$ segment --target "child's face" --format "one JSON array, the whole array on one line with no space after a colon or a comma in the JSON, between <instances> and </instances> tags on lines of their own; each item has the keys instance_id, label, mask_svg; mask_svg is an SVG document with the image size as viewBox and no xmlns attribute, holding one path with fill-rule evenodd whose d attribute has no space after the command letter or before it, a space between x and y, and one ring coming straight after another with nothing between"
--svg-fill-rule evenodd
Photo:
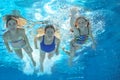
<instances>
[{"instance_id":1,"label":"child's face","mask_svg":"<svg viewBox=\"0 0 120 80\"><path fill-rule=\"evenodd\" d=\"M9 22L8 20L7 27L9 30L13 30L17 28L17 22L14 20L10 20Z\"/></svg>"},{"instance_id":2,"label":"child's face","mask_svg":"<svg viewBox=\"0 0 120 80\"><path fill-rule=\"evenodd\" d=\"M50 37L54 36L54 30L51 28L47 28L46 30L46 34L49 38Z\"/></svg>"},{"instance_id":3,"label":"child's face","mask_svg":"<svg viewBox=\"0 0 120 80\"><path fill-rule=\"evenodd\" d=\"M81 18L78 20L78 27L82 27L87 26L87 21L85 19Z\"/></svg>"}]
</instances>

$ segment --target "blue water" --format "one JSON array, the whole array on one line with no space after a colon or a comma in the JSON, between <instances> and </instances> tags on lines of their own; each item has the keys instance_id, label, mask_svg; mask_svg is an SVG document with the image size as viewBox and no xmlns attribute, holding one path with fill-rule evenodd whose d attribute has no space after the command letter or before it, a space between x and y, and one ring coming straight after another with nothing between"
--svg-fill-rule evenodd
<instances>
[{"instance_id":1,"label":"blue water","mask_svg":"<svg viewBox=\"0 0 120 80\"><path fill-rule=\"evenodd\" d=\"M0 80L120 80L120 27L120 0L9 0L0 0L0 25L1 23L0 30ZM69 50L69 44L67 41L69 37L67 39L69 24L68 18L69 14L69 9L74 6L76 6L80 8L80 13L85 16L89 18L91 22L93 34L97 43L96 48L96 50L93 50L90 46L91 42L89 41L84 48L80 49L81 50L76 53L75 59L73 61L73 66L69 67L67 63L68 57L60 48L60 56L59 56L52 61L54 63L48 64L46 63L45 67L47 73L41 74L32 73L32 69L30 65L23 67L23 63L17 57L14 53L8 53L3 42L2 36L3 34L6 30L4 26L4 22L2 20L2 16L8 14L12 11L10 10L16 9L20 11L22 16L28 20L32 21L45 20L50 20L55 24L60 26L56 26L60 29L62 35L66 35L61 37L61 46L66 46ZM31 42L33 38L33 37L36 32L35 32L41 25L37 25L29 29L26 29L26 33L30 40ZM35 57L40 53L34 53L34 59L39 59ZM48 69L48 65L52 65L52 69ZM33 46L32 42L31 45Z\"/></svg>"}]
</instances>

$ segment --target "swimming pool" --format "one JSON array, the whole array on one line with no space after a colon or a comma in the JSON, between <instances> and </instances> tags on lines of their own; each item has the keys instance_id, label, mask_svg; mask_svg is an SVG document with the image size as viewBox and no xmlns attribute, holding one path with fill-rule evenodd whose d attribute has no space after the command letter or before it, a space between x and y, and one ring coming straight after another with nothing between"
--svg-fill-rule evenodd
<instances>
[{"instance_id":1,"label":"swimming pool","mask_svg":"<svg viewBox=\"0 0 120 80\"><path fill-rule=\"evenodd\" d=\"M10 80L8 79L15 80L120 80L120 50L119 52L120 46L120 26L119 28L120 22L120 0L10 0L12 1L6 0L0 0L1 1L0 8L0 25L1 23L0 32L0 80ZM68 57L60 48L60 55L53 58L51 62L46 59L46 62L44 63L45 67L45 73L43 73L43 74L39 72L34 74L33 71L33 67L26 62L25 68L22 62L18 59L14 53L8 53L3 42L2 36L5 31L4 23L2 20L2 16L9 14L12 10L16 9L20 11L22 16L28 20L32 21L49 20L55 24L60 30L62 36L61 39L62 40L60 46L64 46L68 48L69 50L69 44L67 39L69 39L68 34L69 28L69 9L75 6L79 7L80 14L87 17L91 22L93 34L97 42L96 49L97 50L93 50L90 46L91 42L90 41L81 49L77 52L75 57L73 61L74 65L70 68L67 63ZM33 41L34 40L32 40L36 33L36 30L40 27L44 27L44 25L36 25L31 28L26 28L26 33L28 37L31 42L32 47L34 48ZM39 54L37 50L34 49L34 51L33 55L37 63L38 64L39 64L38 59ZM27 61L26 57L24 57L24 60Z\"/></svg>"}]
</instances>

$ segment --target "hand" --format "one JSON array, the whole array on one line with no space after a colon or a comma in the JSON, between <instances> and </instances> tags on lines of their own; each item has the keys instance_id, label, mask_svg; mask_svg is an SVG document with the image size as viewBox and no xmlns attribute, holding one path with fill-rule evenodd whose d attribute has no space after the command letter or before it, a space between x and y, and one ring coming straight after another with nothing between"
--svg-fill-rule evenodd
<instances>
[{"instance_id":1,"label":"hand","mask_svg":"<svg viewBox=\"0 0 120 80\"><path fill-rule=\"evenodd\" d=\"M71 13L71 15L75 15L77 12L77 8L73 7L75 8L70 9Z\"/></svg>"}]
</instances>

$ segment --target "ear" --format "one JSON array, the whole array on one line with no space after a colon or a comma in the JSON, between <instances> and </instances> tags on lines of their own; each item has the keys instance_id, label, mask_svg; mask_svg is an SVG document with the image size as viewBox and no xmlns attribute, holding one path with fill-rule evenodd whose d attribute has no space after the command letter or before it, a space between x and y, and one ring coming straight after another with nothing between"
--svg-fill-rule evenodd
<instances>
[{"instance_id":1,"label":"ear","mask_svg":"<svg viewBox=\"0 0 120 80\"><path fill-rule=\"evenodd\" d=\"M76 20L74 25L75 25L76 28L78 25L78 21Z\"/></svg>"}]
</instances>

